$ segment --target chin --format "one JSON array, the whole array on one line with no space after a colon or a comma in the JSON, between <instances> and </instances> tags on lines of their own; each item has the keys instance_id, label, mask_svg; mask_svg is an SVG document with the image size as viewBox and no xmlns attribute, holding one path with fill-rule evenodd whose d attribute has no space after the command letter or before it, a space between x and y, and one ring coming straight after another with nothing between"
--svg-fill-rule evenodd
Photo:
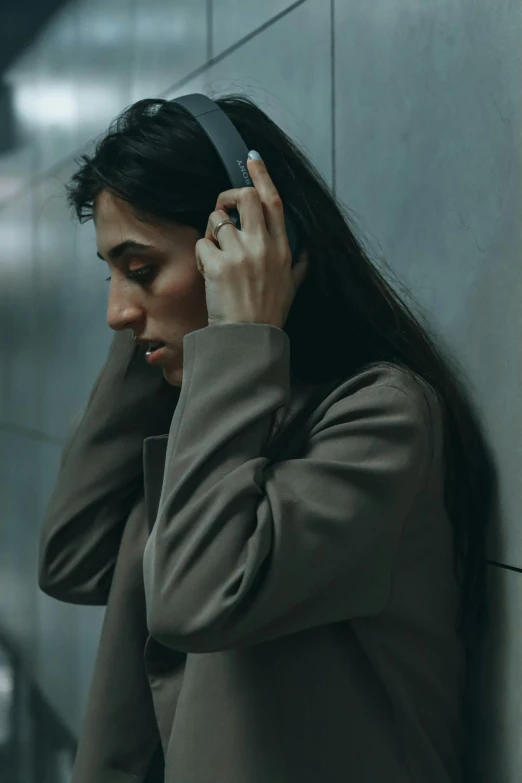
<instances>
[{"instance_id":1,"label":"chin","mask_svg":"<svg viewBox=\"0 0 522 783\"><path fill-rule=\"evenodd\" d=\"M182 385L182 370L178 369L163 368L163 375L166 381L172 386L181 387Z\"/></svg>"}]
</instances>

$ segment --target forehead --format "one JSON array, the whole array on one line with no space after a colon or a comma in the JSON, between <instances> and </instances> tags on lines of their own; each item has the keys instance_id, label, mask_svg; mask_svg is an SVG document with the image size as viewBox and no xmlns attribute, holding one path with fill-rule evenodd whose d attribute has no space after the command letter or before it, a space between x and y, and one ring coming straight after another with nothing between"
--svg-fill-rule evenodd
<instances>
[{"instance_id":1,"label":"forehead","mask_svg":"<svg viewBox=\"0 0 522 783\"><path fill-rule=\"evenodd\" d=\"M160 232L157 227L139 220L134 214L129 204L104 191L95 200L93 215L98 247L103 254L114 246L124 241L130 240L147 244L153 239L157 242Z\"/></svg>"},{"instance_id":2,"label":"forehead","mask_svg":"<svg viewBox=\"0 0 522 783\"><path fill-rule=\"evenodd\" d=\"M97 229L105 229L114 225L144 225L137 220L129 204L117 198L106 191L102 191L96 198L94 204L94 222Z\"/></svg>"},{"instance_id":3,"label":"forehead","mask_svg":"<svg viewBox=\"0 0 522 783\"><path fill-rule=\"evenodd\" d=\"M100 253L106 256L110 250L117 245L130 240L137 243L152 246L158 249L168 251L173 248L188 247L192 248L199 235L195 228L179 224L159 221L145 222L137 218L132 209L131 205L106 191L102 191L97 197L94 204L94 222L96 234L96 242Z\"/></svg>"}]
</instances>

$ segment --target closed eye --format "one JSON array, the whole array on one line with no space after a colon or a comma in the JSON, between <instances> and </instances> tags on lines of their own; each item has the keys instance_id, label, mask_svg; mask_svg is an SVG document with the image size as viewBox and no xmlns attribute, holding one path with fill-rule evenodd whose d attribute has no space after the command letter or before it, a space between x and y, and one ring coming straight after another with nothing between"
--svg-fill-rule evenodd
<instances>
[{"instance_id":1,"label":"closed eye","mask_svg":"<svg viewBox=\"0 0 522 783\"><path fill-rule=\"evenodd\" d=\"M133 280L143 283L151 282L155 274L155 268L152 266L144 266L135 270L127 272L127 278ZM111 278L110 277L105 280L110 282Z\"/></svg>"}]
</instances>

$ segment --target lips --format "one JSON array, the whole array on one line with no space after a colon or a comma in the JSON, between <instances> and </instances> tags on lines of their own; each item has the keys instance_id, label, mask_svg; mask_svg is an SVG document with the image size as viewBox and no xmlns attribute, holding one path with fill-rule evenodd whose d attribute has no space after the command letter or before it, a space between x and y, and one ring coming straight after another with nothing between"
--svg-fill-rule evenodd
<instances>
[{"instance_id":1,"label":"lips","mask_svg":"<svg viewBox=\"0 0 522 783\"><path fill-rule=\"evenodd\" d=\"M165 346L165 343L164 343L160 341L151 341L153 342L149 342L148 347L146 353L146 355L150 355L156 351L157 350Z\"/></svg>"}]
</instances>

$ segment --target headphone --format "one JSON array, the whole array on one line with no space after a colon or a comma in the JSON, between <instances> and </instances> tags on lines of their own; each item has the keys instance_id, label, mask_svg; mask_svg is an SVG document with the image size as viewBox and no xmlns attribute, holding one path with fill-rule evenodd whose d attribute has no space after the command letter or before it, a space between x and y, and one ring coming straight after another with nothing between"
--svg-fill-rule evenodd
<instances>
[{"instance_id":1,"label":"headphone","mask_svg":"<svg viewBox=\"0 0 522 783\"><path fill-rule=\"evenodd\" d=\"M178 104L188 111L201 127L213 145L227 173L232 188L254 187L246 163L248 152L248 148L235 126L223 110L211 98L199 93L195 93L179 97L170 101ZM296 264L300 246L299 235L294 220L283 207L286 230L292 255L292 266ZM238 209L230 209L229 216L237 229L241 229Z\"/></svg>"}]
</instances>

